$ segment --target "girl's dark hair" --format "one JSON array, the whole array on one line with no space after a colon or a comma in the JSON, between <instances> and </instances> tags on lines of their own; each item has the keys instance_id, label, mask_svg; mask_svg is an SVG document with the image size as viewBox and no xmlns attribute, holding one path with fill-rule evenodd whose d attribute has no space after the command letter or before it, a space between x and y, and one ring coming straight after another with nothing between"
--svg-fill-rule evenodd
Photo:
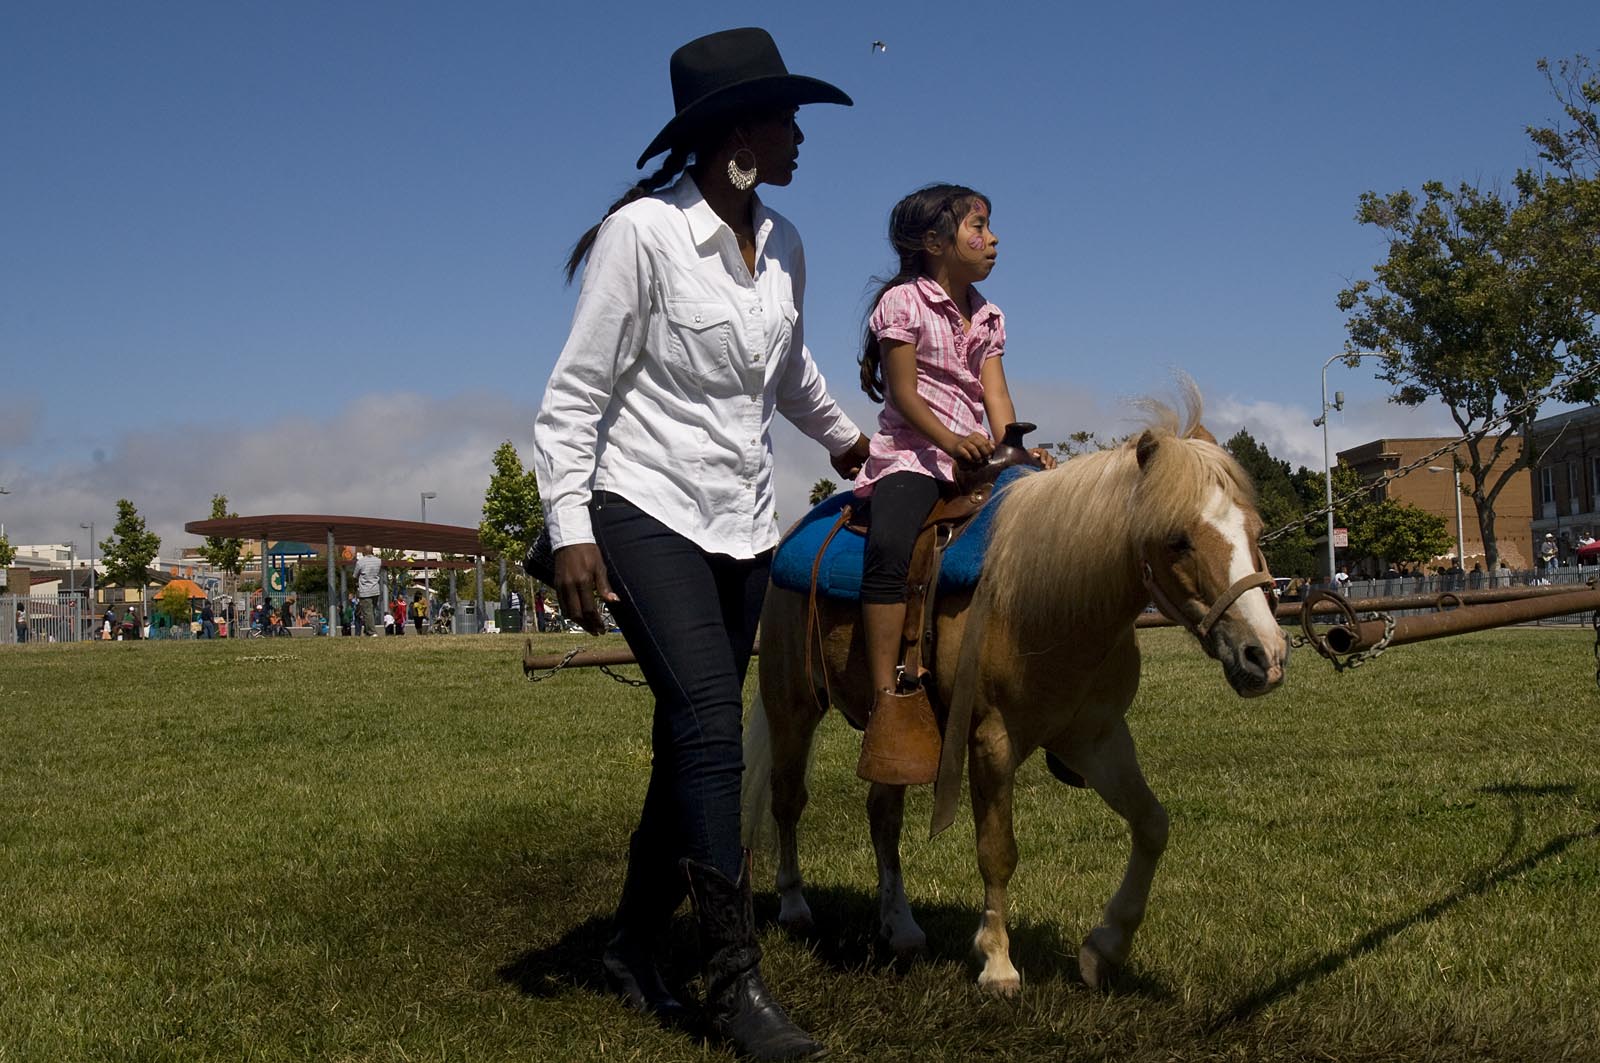
<instances>
[{"instance_id":1,"label":"girl's dark hair","mask_svg":"<svg viewBox=\"0 0 1600 1063\"><path fill-rule=\"evenodd\" d=\"M869 305L863 350L859 360L862 388L874 402L884 401L884 385L879 344L870 327L870 316L883 296L891 289L926 273L924 254L926 236L931 232L942 241L952 241L960 224L976 199L992 212L989 198L969 187L947 184L933 184L917 190L899 201L890 212L888 236L899 261L897 272L890 279L872 278L880 285Z\"/></svg>"},{"instance_id":2,"label":"girl's dark hair","mask_svg":"<svg viewBox=\"0 0 1600 1063\"><path fill-rule=\"evenodd\" d=\"M566 280L570 284L593 246L599 229L604 220L624 206L667 185L685 169L691 154L689 150L681 147L673 147L658 170L641 179L608 208L600 221L586 231L579 239L570 252L565 268Z\"/></svg>"}]
</instances>

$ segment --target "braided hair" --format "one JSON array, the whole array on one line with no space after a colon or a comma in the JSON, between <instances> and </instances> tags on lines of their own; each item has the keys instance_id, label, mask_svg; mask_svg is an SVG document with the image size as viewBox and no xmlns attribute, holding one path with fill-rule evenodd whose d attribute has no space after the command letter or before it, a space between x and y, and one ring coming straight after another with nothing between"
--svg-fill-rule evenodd
<instances>
[{"instance_id":1,"label":"braided hair","mask_svg":"<svg viewBox=\"0 0 1600 1063\"><path fill-rule=\"evenodd\" d=\"M898 271L890 279L872 278L881 284L869 305L868 317L888 290L928 273L924 256L926 236L931 233L944 242L953 241L957 228L977 200L992 212L992 205L986 196L962 185L933 184L915 191L898 202L891 211L889 221L889 240L899 259ZM866 328L863 350L859 359L862 388L874 402L884 400L884 384L879 343L868 324Z\"/></svg>"},{"instance_id":2,"label":"braided hair","mask_svg":"<svg viewBox=\"0 0 1600 1063\"><path fill-rule=\"evenodd\" d=\"M565 268L566 280L570 284L592 248L600 228L606 218L628 204L652 193L670 183L687 167L691 152L684 147L673 147L659 169L643 178L634 185L608 208L600 221L586 231L579 239L570 252Z\"/></svg>"}]
</instances>

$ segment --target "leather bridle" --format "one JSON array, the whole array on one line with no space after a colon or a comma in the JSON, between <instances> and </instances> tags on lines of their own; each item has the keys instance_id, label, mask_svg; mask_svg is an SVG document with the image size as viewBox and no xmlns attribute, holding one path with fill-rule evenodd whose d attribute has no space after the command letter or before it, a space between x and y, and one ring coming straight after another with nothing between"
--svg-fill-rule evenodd
<instances>
[{"instance_id":1,"label":"leather bridle","mask_svg":"<svg viewBox=\"0 0 1600 1063\"><path fill-rule=\"evenodd\" d=\"M1205 616L1198 623L1192 620L1168 598L1155 581L1150 563L1146 560L1141 562L1143 583L1157 608L1164 616L1186 628L1204 645L1209 646L1209 635L1214 625L1242 594L1258 587L1263 589L1270 610L1276 612L1276 587L1272 576L1265 570L1255 571L1237 580L1213 602Z\"/></svg>"}]
</instances>

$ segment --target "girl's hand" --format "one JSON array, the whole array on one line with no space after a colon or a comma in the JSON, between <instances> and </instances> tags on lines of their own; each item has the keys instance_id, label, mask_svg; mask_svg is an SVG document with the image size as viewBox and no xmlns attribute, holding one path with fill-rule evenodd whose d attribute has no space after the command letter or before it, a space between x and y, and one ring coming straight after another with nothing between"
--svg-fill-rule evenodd
<instances>
[{"instance_id":1,"label":"girl's hand","mask_svg":"<svg viewBox=\"0 0 1600 1063\"><path fill-rule=\"evenodd\" d=\"M1039 461L1043 469L1047 470L1054 469L1057 465L1057 460L1051 452L1041 447L1029 448L1029 454Z\"/></svg>"},{"instance_id":2,"label":"girl's hand","mask_svg":"<svg viewBox=\"0 0 1600 1063\"><path fill-rule=\"evenodd\" d=\"M994 449L994 442L986 433L979 431L963 437L952 436L952 442L943 448L955 460L965 464L976 465L986 461Z\"/></svg>"}]
</instances>

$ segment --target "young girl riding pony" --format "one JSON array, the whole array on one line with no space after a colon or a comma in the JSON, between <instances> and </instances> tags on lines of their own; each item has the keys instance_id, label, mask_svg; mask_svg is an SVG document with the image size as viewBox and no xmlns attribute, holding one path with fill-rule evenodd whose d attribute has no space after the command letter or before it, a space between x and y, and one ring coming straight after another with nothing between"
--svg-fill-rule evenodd
<instances>
[{"instance_id":1,"label":"young girl riding pony","mask_svg":"<svg viewBox=\"0 0 1600 1063\"><path fill-rule=\"evenodd\" d=\"M944 490L954 482L957 463L980 465L995 450L995 440L1016 418L1002 363L1005 344L1004 315L973 286L988 277L996 262L998 241L990 225L991 203L984 195L964 186L937 184L920 189L898 202L890 214L889 239L900 260L897 274L882 285L870 317L860 362L862 389L883 407L867 460L855 482L855 496L870 500L864 572L860 591L867 656L875 697L859 773L874 781L898 784L932 781L937 769L938 745L899 740L908 732L933 726L926 697L905 693L900 683L915 684L917 677L896 677L905 618L908 566L917 534ZM1038 449L1033 454L1048 468L1055 461ZM985 415L994 435L984 429Z\"/></svg>"}]
</instances>

